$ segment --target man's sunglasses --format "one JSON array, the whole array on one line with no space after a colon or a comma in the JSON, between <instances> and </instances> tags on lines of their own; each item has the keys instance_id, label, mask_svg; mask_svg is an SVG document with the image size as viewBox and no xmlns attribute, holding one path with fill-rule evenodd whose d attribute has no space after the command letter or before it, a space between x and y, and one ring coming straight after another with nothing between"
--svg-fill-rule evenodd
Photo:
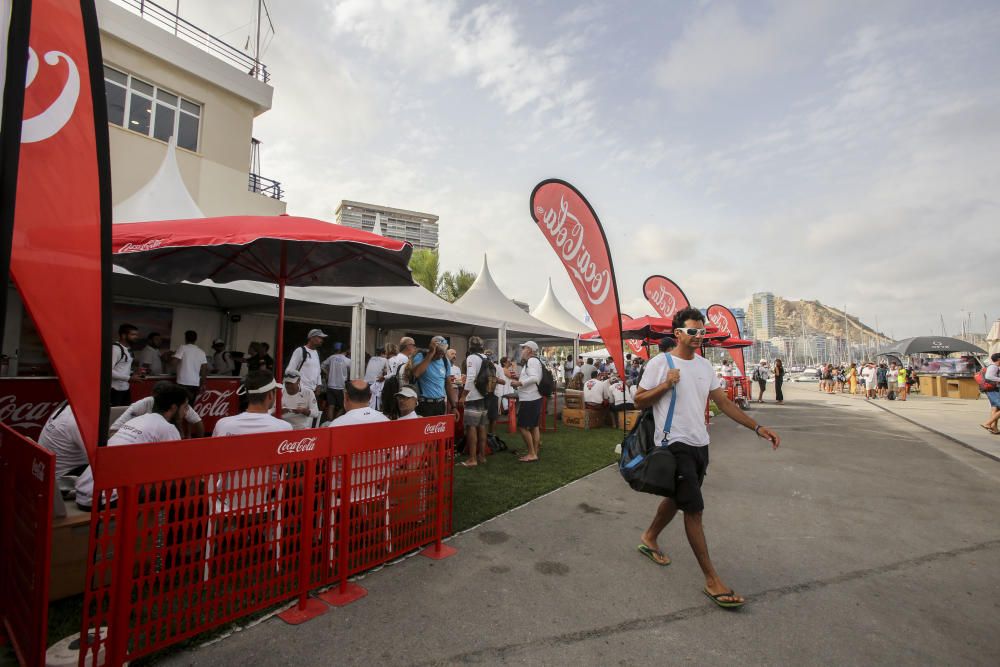
<instances>
[{"instance_id":1,"label":"man's sunglasses","mask_svg":"<svg viewBox=\"0 0 1000 667\"><path fill-rule=\"evenodd\" d=\"M689 336L695 337L704 336L707 330L704 328L689 328L680 328L673 330L676 332L681 332Z\"/></svg>"}]
</instances>

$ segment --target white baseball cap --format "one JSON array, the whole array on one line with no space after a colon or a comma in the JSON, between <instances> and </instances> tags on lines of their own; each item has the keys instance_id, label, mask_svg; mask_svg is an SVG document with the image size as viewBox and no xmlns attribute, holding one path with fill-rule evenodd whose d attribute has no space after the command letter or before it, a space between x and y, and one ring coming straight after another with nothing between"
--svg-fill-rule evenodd
<instances>
[{"instance_id":1,"label":"white baseball cap","mask_svg":"<svg viewBox=\"0 0 1000 667\"><path fill-rule=\"evenodd\" d=\"M299 372L293 369L289 369L284 373L283 380L286 383L299 383L301 377Z\"/></svg>"},{"instance_id":2,"label":"white baseball cap","mask_svg":"<svg viewBox=\"0 0 1000 667\"><path fill-rule=\"evenodd\" d=\"M418 398L417 392L410 386L404 386L394 395L399 396L403 396L409 398Z\"/></svg>"},{"instance_id":3,"label":"white baseball cap","mask_svg":"<svg viewBox=\"0 0 1000 667\"><path fill-rule=\"evenodd\" d=\"M316 328L309 331L307 338L311 338L317 336L325 338L329 336L320 329Z\"/></svg>"},{"instance_id":4,"label":"white baseball cap","mask_svg":"<svg viewBox=\"0 0 1000 667\"><path fill-rule=\"evenodd\" d=\"M539 346L533 341L529 341L520 345L521 348L526 347L530 348L534 352L538 352Z\"/></svg>"}]
</instances>

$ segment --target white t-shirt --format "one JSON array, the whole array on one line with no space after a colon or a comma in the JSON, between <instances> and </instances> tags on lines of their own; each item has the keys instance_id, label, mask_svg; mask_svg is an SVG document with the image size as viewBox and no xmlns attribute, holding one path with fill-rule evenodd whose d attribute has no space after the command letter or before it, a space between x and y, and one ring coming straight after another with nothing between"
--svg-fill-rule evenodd
<instances>
[{"instance_id":1,"label":"white t-shirt","mask_svg":"<svg viewBox=\"0 0 1000 667\"><path fill-rule=\"evenodd\" d=\"M611 384L608 388L608 392L610 396L611 403L614 405L622 405L626 403L626 397L628 390L622 382L617 382L619 383Z\"/></svg>"},{"instance_id":2,"label":"white t-shirt","mask_svg":"<svg viewBox=\"0 0 1000 667\"><path fill-rule=\"evenodd\" d=\"M475 380L482 366L483 361L483 357L476 353L470 353L466 359L466 381L464 387L468 392L466 399L467 401L482 400L484 397L475 386Z\"/></svg>"},{"instance_id":3,"label":"white t-shirt","mask_svg":"<svg viewBox=\"0 0 1000 667\"><path fill-rule=\"evenodd\" d=\"M398 418L397 421L402 420L406 420L417 419L421 417L415 410L407 415L403 415Z\"/></svg>"},{"instance_id":4,"label":"white t-shirt","mask_svg":"<svg viewBox=\"0 0 1000 667\"><path fill-rule=\"evenodd\" d=\"M389 377L395 375L400 367L404 367L409 361L409 357L403 353L397 353L395 356L388 360L388 371L385 376Z\"/></svg>"},{"instance_id":5,"label":"white t-shirt","mask_svg":"<svg viewBox=\"0 0 1000 667\"><path fill-rule=\"evenodd\" d=\"M578 365L579 366L575 366L573 370L571 376L575 376L582 373L583 371L583 367Z\"/></svg>"},{"instance_id":6,"label":"white t-shirt","mask_svg":"<svg viewBox=\"0 0 1000 667\"><path fill-rule=\"evenodd\" d=\"M223 349L222 351L214 352L212 360L212 373L216 375L234 375L235 365L231 353Z\"/></svg>"},{"instance_id":7,"label":"white t-shirt","mask_svg":"<svg viewBox=\"0 0 1000 667\"><path fill-rule=\"evenodd\" d=\"M511 384L512 380L506 376L502 367L500 364L494 364L498 382L494 391L494 394L499 398L514 392L515 391ZM499 383L502 380L504 384Z\"/></svg>"},{"instance_id":8,"label":"white t-shirt","mask_svg":"<svg viewBox=\"0 0 1000 667\"><path fill-rule=\"evenodd\" d=\"M110 428L111 431L117 431L126 423L136 417L153 412L154 399L151 395L131 404L113 424ZM189 423L193 424L201 422L201 418L198 414L196 410L189 406L186 412L185 420Z\"/></svg>"},{"instance_id":9,"label":"white t-shirt","mask_svg":"<svg viewBox=\"0 0 1000 667\"><path fill-rule=\"evenodd\" d=\"M191 386L199 386L201 383L201 366L207 364L207 357L204 351L193 344L185 344L180 346L174 354L174 358L179 360L177 371L177 383L182 385Z\"/></svg>"},{"instance_id":10,"label":"white t-shirt","mask_svg":"<svg viewBox=\"0 0 1000 667\"><path fill-rule=\"evenodd\" d=\"M159 350L153 348L147 344L143 349L136 353L135 358L139 364L149 366L149 375L163 375L163 369L162 361Z\"/></svg>"},{"instance_id":11,"label":"white t-shirt","mask_svg":"<svg viewBox=\"0 0 1000 667\"><path fill-rule=\"evenodd\" d=\"M720 374L723 377L733 377L734 375L733 371L734 369L732 365L726 365L724 364L721 369Z\"/></svg>"},{"instance_id":12,"label":"white t-shirt","mask_svg":"<svg viewBox=\"0 0 1000 667\"><path fill-rule=\"evenodd\" d=\"M300 388L297 393L291 394L285 391L282 396L282 408L283 412L282 419L292 425L293 429L297 430L309 428L315 419L321 415L314 392L311 390ZM310 411L308 415L299 414L291 411L304 407Z\"/></svg>"},{"instance_id":13,"label":"white t-shirt","mask_svg":"<svg viewBox=\"0 0 1000 667\"><path fill-rule=\"evenodd\" d=\"M708 446L709 436L705 421L705 411L709 393L722 386L721 380L715 373L711 363L703 357L696 354L692 360L686 360L673 356L674 365L680 372L680 380L674 388L663 395L653 406L655 423L658 429L663 429L671 400L671 393L676 392L677 396L673 420L668 442L681 442L693 446ZM645 390L650 390L663 383L666 379L669 368L665 353L661 353L648 362L639 386Z\"/></svg>"},{"instance_id":14,"label":"white t-shirt","mask_svg":"<svg viewBox=\"0 0 1000 667\"><path fill-rule=\"evenodd\" d=\"M327 386L332 389L344 390L346 381L350 374L350 361L348 357L342 353L337 353L325 359L322 366L327 374Z\"/></svg>"},{"instance_id":15,"label":"white t-shirt","mask_svg":"<svg viewBox=\"0 0 1000 667\"><path fill-rule=\"evenodd\" d=\"M321 369L318 351L309 348L305 346L299 346L293 352L289 360L286 370L295 370L299 372L301 377L300 386L304 389L315 390L320 383L321 379ZM303 349L306 350L307 356L303 362Z\"/></svg>"},{"instance_id":16,"label":"white t-shirt","mask_svg":"<svg viewBox=\"0 0 1000 667\"><path fill-rule=\"evenodd\" d=\"M244 412L239 414L221 419L217 423L213 431L213 437L219 437L258 433L294 430L292 424L287 421L276 418L269 414Z\"/></svg>"},{"instance_id":17,"label":"white t-shirt","mask_svg":"<svg viewBox=\"0 0 1000 667\"><path fill-rule=\"evenodd\" d=\"M767 380L770 376L770 369L765 365L759 365L755 367L755 371L759 380Z\"/></svg>"},{"instance_id":18,"label":"white t-shirt","mask_svg":"<svg viewBox=\"0 0 1000 667\"><path fill-rule=\"evenodd\" d=\"M108 446L117 446L158 442L175 441L181 439L180 433L174 425L170 423L159 413L148 413L137 417L124 424L108 441ZM78 479L75 485L76 491L76 503L85 506L92 506L94 478L89 466Z\"/></svg>"},{"instance_id":19,"label":"white t-shirt","mask_svg":"<svg viewBox=\"0 0 1000 667\"><path fill-rule=\"evenodd\" d=\"M522 368L519 380L522 384L517 388L518 400L522 402L537 400L541 398L537 385L542 380L542 362L536 357L530 357Z\"/></svg>"},{"instance_id":20,"label":"white t-shirt","mask_svg":"<svg viewBox=\"0 0 1000 667\"><path fill-rule=\"evenodd\" d=\"M111 355L112 362L111 373L111 386L112 390L125 391L129 390L129 384L131 376L131 369L133 361L133 356L128 347L120 343L113 343Z\"/></svg>"},{"instance_id":21,"label":"white t-shirt","mask_svg":"<svg viewBox=\"0 0 1000 667\"><path fill-rule=\"evenodd\" d=\"M43 427L38 443L43 448L55 454L56 458L55 469L55 475L57 479L67 474L70 470L89 463L82 437L70 406L66 405L60 412L50 417Z\"/></svg>"},{"instance_id":22,"label":"white t-shirt","mask_svg":"<svg viewBox=\"0 0 1000 667\"><path fill-rule=\"evenodd\" d=\"M366 367L364 380L370 385L375 384L385 372L388 365L388 360L382 356L373 356L369 361Z\"/></svg>"},{"instance_id":23,"label":"white t-shirt","mask_svg":"<svg viewBox=\"0 0 1000 667\"><path fill-rule=\"evenodd\" d=\"M356 408L333 420L328 427L334 427L368 423L386 422L390 420L384 414L369 407Z\"/></svg>"},{"instance_id":24,"label":"white t-shirt","mask_svg":"<svg viewBox=\"0 0 1000 667\"><path fill-rule=\"evenodd\" d=\"M601 404L607 399L609 395L607 382L602 380L594 379L585 381L583 392L585 403Z\"/></svg>"}]
</instances>

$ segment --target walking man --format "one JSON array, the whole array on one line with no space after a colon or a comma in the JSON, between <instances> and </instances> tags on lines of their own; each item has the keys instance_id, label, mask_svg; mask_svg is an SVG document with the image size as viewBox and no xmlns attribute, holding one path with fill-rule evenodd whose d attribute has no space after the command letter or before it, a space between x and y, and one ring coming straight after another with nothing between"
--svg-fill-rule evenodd
<instances>
[{"instance_id":1,"label":"walking man","mask_svg":"<svg viewBox=\"0 0 1000 667\"><path fill-rule=\"evenodd\" d=\"M776 433L758 424L727 398L726 393L710 362L695 353L701 348L706 331L704 317L698 309L686 308L675 314L673 324L677 345L674 350L662 353L647 363L636 396L636 407L643 408L652 407L658 429L666 426L672 393L676 394L672 424L664 437L676 460L677 472L675 497L662 500L650 526L642 535L638 551L660 566L670 565L670 560L658 546L658 537L679 510L683 512L686 535L705 578L704 593L721 607L740 607L746 600L726 585L716 571L710 559L703 526L704 503L701 488L709 461L709 437L704 418L706 400L710 397L724 414L772 443L774 449L778 448L781 439Z\"/></svg>"},{"instance_id":2,"label":"walking man","mask_svg":"<svg viewBox=\"0 0 1000 667\"><path fill-rule=\"evenodd\" d=\"M987 368L983 378L995 388L991 391L984 391L991 409L989 419L980 426L994 434L1000 434L1000 430L998 430L998 421L1000 421L1000 352L991 355L991 363Z\"/></svg>"}]
</instances>

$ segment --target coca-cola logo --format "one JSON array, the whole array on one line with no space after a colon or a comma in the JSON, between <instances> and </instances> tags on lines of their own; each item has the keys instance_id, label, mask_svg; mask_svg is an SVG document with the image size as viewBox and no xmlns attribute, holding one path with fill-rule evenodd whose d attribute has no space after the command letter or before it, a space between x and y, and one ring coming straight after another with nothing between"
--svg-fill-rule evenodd
<instances>
[{"instance_id":1,"label":"coca-cola logo","mask_svg":"<svg viewBox=\"0 0 1000 667\"><path fill-rule=\"evenodd\" d=\"M43 59L48 66L55 67L62 60L67 64L67 79L57 98L43 112L22 121L21 143L34 143L48 139L57 134L71 119L79 97L81 82L78 69L72 58L63 52L53 50L45 53ZM34 81L40 69L39 59L34 49L29 46L25 88L29 88Z\"/></svg>"},{"instance_id":2,"label":"coca-cola logo","mask_svg":"<svg viewBox=\"0 0 1000 667\"><path fill-rule=\"evenodd\" d=\"M18 403L15 395L10 394L0 397L0 421L13 428L24 429L40 429L53 412L65 404L66 400L56 401L45 401L34 403L30 402Z\"/></svg>"},{"instance_id":3,"label":"coca-cola logo","mask_svg":"<svg viewBox=\"0 0 1000 667\"><path fill-rule=\"evenodd\" d=\"M570 272L573 279L583 288L583 292L588 301L594 305L602 304L608 297L613 283L609 268L598 269L589 249L585 245L585 230L578 217L570 211L569 203L561 196L558 210L537 206L535 210L538 216L538 224L549 236L550 242Z\"/></svg>"},{"instance_id":4,"label":"coca-cola logo","mask_svg":"<svg viewBox=\"0 0 1000 667\"><path fill-rule=\"evenodd\" d=\"M32 474L38 481L43 482L45 481L45 472L46 468L45 463L37 459L33 459L32 464Z\"/></svg>"},{"instance_id":5,"label":"coca-cola logo","mask_svg":"<svg viewBox=\"0 0 1000 667\"><path fill-rule=\"evenodd\" d=\"M718 329L719 333L723 333L731 336L732 334L728 319L723 313L716 312L714 313L709 313L709 321Z\"/></svg>"},{"instance_id":6,"label":"coca-cola logo","mask_svg":"<svg viewBox=\"0 0 1000 667\"><path fill-rule=\"evenodd\" d=\"M296 442L285 440L277 447L277 454L287 454L313 451L316 447L317 441L317 437L306 437Z\"/></svg>"},{"instance_id":7,"label":"coca-cola logo","mask_svg":"<svg viewBox=\"0 0 1000 667\"><path fill-rule=\"evenodd\" d=\"M163 239L152 239L142 243L126 243L116 251L120 254L124 253L141 252L152 250L160 247L163 243Z\"/></svg>"},{"instance_id":8,"label":"coca-cola logo","mask_svg":"<svg viewBox=\"0 0 1000 667\"><path fill-rule=\"evenodd\" d=\"M424 432L425 435L438 434L442 434L446 432L446 421L441 421L436 423L431 424L431 423L425 425Z\"/></svg>"},{"instance_id":9,"label":"coca-cola logo","mask_svg":"<svg viewBox=\"0 0 1000 667\"><path fill-rule=\"evenodd\" d=\"M660 285L656 291L651 294L647 295L648 300L657 310L661 317L670 319L677 310L676 298L668 290L666 285Z\"/></svg>"},{"instance_id":10,"label":"coca-cola logo","mask_svg":"<svg viewBox=\"0 0 1000 667\"><path fill-rule=\"evenodd\" d=\"M231 412L230 408L235 399L235 390L225 390L209 389L202 392L198 397L195 407L195 409L199 416L203 418L210 417L223 417L228 416Z\"/></svg>"}]
</instances>

